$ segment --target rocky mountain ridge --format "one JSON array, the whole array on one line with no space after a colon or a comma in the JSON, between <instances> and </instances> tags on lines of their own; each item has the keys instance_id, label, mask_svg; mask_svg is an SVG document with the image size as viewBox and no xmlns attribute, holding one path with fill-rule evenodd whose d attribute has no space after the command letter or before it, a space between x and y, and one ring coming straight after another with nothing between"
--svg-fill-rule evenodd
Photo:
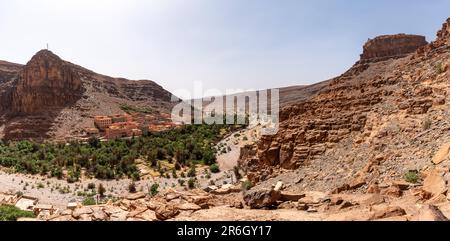
<instances>
[{"instance_id":1,"label":"rocky mountain ridge","mask_svg":"<svg viewBox=\"0 0 450 241\"><path fill-rule=\"evenodd\" d=\"M278 175L280 170L295 170L303 181L300 189L330 191L344 186L365 191L372 184L381 183L390 179L401 179L408 170L422 171L430 167L432 158L440 148L450 140L447 132L450 127L446 117L449 111L448 102L450 54L449 19L438 33L437 40L424 46L423 37L407 35L384 36L370 41L366 44L362 58L349 71L334 79L316 95L306 100L284 107L281 112L280 132L276 135L264 137L256 146L250 146L242 150L240 163L254 183L263 182ZM377 46L379 53L367 46ZM410 42L398 41L398 38L411 40ZM381 39L380 45L372 43ZM399 49L398 54L389 49ZM448 163L448 155L444 159ZM405 47L400 46L405 42Z\"/></svg>"},{"instance_id":2,"label":"rocky mountain ridge","mask_svg":"<svg viewBox=\"0 0 450 241\"><path fill-rule=\"evenodd\" d=\"M92 117L96 115L123 114L122 105L138 106L152 109L159 111L168 112L172 106L170 93L154 82L146 80L132 81L121 78L114 78L98 74L79 66L63 60L49 50L40 50L25 66L4 62L0 62L0 107L0 132L3 138L8 140L27 139L64 139L76 134L86 127L92 127Z\"/></svg>"}]
</instances>

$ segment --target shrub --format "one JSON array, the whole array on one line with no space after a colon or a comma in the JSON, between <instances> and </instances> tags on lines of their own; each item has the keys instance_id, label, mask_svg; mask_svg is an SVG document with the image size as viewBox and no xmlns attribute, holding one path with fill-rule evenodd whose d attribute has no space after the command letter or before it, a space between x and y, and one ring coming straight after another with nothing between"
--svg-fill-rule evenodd
<instances>
[{"instance_id":1,"label":"shrub","mask_svg":"<svg viewBox=\"0 0 450 241\"><path fill-rule=\"evenodd\" d=\"M150 189L150 194L153 196L157 195L159 191L158 192L159 185L155 183L155 184L152 185Z\"/></svg>"},{"instance_id":2,"label":"shrub","mask_svg":"<svg viewBox=\"0 0 450 241\"><path fill-rule=\"evenodd\" d=\"M178 176L175 169L172 169L172 177L174 178L178 178Z\"/></svg>"},{"instance_id":3,"label":"shrub","mask_svg":"<svg viewBox=\"0 0 450 241\"><path fill-rule=\"evenodd\" d=\"M51 176L54 177L59 178L57 179L61 179L63 175L62 168L58 167L55 167L51 172Z\"/></svg>"},{"instance_id":4,"label":"shrub","mask_svg":"<svg viewBox=\"0 0 450 241\"><path fill-rule=\"evenodd\" d=\"M407 172L404 177L407 182L412 183L414 184L418 182L419 178L418 173L419 172L415 170L411 170Z\"/></svg>"},{"instance_id":5,"label":"shrub","mask_svg":"<svg viewBox=\"0 0 450 241\"><path fill-rule=\"evenodd\" d=\"M95 200L93 197L87 197L82 201L82 205L85 206L89 206L96 205L96 201Z\"/></svg>"},{"instance_id":6,"label":"shrub","mask_svg":"<svg viewBox=\"0 0 450 241\"><path fill-rule=\"evenodd\" d=\"M180 169L181 171L181 166L177 161L175 164L175 170L179 171Z\"/></svg>"},{"instance_id":7,"label":"shrub","mask_svg":"<svg viewBox=\"0 0 450 241\"><path fill-rule=\"evenodd\" d=\"M97 191L100 196L103 197L104 197L104 195L106 191L105 187L101 184L99 184L98 189Z\"/></svg>"},{"instance_id":8,"label":"shrub","mask_svg":"<svg viewBox=\"0 0 450 241\"><path fill-rule=\"evenodd\" d=\"M196 180L194 178L190 178L188 181L188 186L190 189L194 189L195 188Z\"/></svg>"},{"instance_id":9,"label":"shrub","mask_svg":"<svg viewBox=\"0 0 450 241\"><path fill-rule=\"evenodd\" d=\"M185 184L185 180L183 179L179 179L178 182L180 185L180 186L184 186Z\"/></svg>"},{"instance_id":10,"label":"shrub","mask_svg":"<svg viewBox=\"0 0 450 241\"><path fill-rule=\"evenodd\" d=\"M17 221L17 219L22 218L34 218L35 216L32 212L28 211L23 211L18 208L14 206L8 205L1 205L0 208L0 221Z\"/></svg>"},{"instance_id":11,"label":"shrub","mask_svg":"<svg viewBox=\"0 0 450 241\"><path fill-rule=\"evenodd\" d=\"M220 171L220 169L218 165L216 164L214 164L210 166L210 171L213 173L219 173Z\"/></svg>"},{"instance_id":12,"label":"shrub","mask_svg":"<svg viewBox=\"0 0 450 241\"><path fill-rule=\"evenodd\" d=\"M192 166L189 170L187 174L187 177L195 177L196 175L196 171L195 166Z\"/></svg>"},{"instance_id":13,"label":"shrub","mask_svg":"<svg viewBox=\"0 0 450 241\"><path fill-rule=\"evenodd\" d=\"M429 130L431 128L432 124L432 120L430 118L426 118L423 122L422 126L423 128L423 130Z\"/></svg>"},{"instance_id":14,"label":"shrub","mask_svg":"<svg viewBox=\"0 0 450 241\"><path fill-rule=\"evenodd\" d=\"M136 193L137 189L136 191L136 187L135 182L131 182L128 187L129 192L132 193Z\"/></svg>"},{"instance_id":15,"label":"shrub","mask_svg":"<svg viewBox=\"0 0 450 241\"><path fill-rule=\"evenodd\" d=\"M445 67L442 62L438 62L435 67L436 67L436 70L437 74L441 74L445 72Z\"/></svg>"},{"instance_id":16,"label":"shrub","mask_svg":"<svg viewBox=\"0 0 450 241\"><path fill-rule=\"evenodd\" d=\"M235 176L237 180L239 180L243 177L242 176L241 174L238 166L234 166L233 171Z\"/></svg>"},{"instance_id":17,"label":"shrub","mask_svg":"<svg viewBox=\"0 0 450 241\"><path fill-rule=\"evenodd\" d=\"M242 189L245 190L250 190L253 186L252 182L251 182L248 180L246 180L246 181L242 183Z\"/></svg>"},{"instance_id":18,"label":"shrub","mask_svg":"<svg viewBox=\"0 0 450 241\"><path fill-rule=\"evenodd\" d=\"M91 190L95 189L95 187L96 187L94 183L89 183L87 187L87 188Z\"/></svg>"}]
</instances>

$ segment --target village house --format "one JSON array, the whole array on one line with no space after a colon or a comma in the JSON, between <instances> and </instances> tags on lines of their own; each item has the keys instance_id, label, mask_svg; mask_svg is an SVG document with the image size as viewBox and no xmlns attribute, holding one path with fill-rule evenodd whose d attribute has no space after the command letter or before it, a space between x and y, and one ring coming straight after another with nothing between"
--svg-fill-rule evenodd
<instances>
[{"instance_id":1,"label":"village house","mask_svg":"<svg viewBox=\"0 0 450 241\"><path fill-rule=\"evenodd\" d=\"M107 116L95 116L94 119L94 123L97 128L102 131L105 131L109 126L113 124L113 119L111 117Z\"/></svg>"}]
</instances>

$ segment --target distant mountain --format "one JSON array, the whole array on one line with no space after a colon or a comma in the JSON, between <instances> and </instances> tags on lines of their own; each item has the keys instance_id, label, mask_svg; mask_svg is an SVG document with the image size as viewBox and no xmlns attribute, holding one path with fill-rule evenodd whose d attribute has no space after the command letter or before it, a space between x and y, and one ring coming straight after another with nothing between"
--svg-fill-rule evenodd
<instances>
[{"instance_id":1,"label":"distant mountain","mask_svg":"<svg viewBox=\"0 0 450 241\"><path fill-rule=\"evenodd\" d=\"M2 138L7 140L30 139L64 139L77 134L84 128L93 126L92 121L92 116L123 113L122 106L128 106L150 109L161 112L169 112L172 106L171 99L171 94L153 81L145 80L133 81L121 78L108 77L63 60L49 50L41 50L25 65L14 64L0 60L0 134Z\"/></svg>"}]
</instances>

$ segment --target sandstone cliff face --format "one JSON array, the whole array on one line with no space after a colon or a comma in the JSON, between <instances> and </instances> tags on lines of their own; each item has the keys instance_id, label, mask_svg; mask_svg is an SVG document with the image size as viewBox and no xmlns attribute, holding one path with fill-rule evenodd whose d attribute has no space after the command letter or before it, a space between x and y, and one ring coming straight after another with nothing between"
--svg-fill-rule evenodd
<instances>
[{"instance_id":1,"label":"sandstone cliff face","mask_svg":"<svg viewBox=\"0 0 450 241\"><path fill-rule=\"evenodd\" d=\"M418 49L428 44L424 36L399 34L397 35L390 35L380 36L370 40L365 44L363 48L364 50L361 56L361 60L385 59L395 57L402 57L406 55L414 52Z\"/></svg>"},{"instance_id":2,"label":"sandstone cliff face","mask_svg":"<svg viewBox=\"0 0 450 241\"><path fill-rule=\"evenodd\" d=\"M333 80L316 95L292 105L286 106L281 110L280 132L276 135L263 137L255 146L249 146L241 151L240 165L249 174L249 179L255 182L266 180L280 169L297 170L296 175L302 177L303 182L314 190L320 189L329 191L357 177L360 179L351 187L358 187L388 178L403 178L405 169L420 170L430 163L435 150L443 143L447 143L448 131L450 124L443 116L448 116L449 110L448 104L450 53L450 49L446 43L448 24L444 24L444 30L439 32L437 42L444 45L425 54L418 54L425 48L432 48L435 43L419 48L423 39L417 36L417 44L409 44L397 51L392 45L393 41L386 40L366 45L362 59L371 61L360 61L347 72ZM418 48L418 52L407 55L399 56ZM426 123L435 127L427 130ZM376 61L369 60L375 56ZM387 46L379 45L386 42ZM394 44L401 44L403 40Z\"/></svg>"},{"instance_id":3,"label":"sandstone cliff face","mask_svg":"<svg viewBox=\"0 0 450 241\"><path fill-rule=\"evenodd\" d=\"M73 69L70 64L65 62L51 52L46 50L42 50L35 55L19 73L19 77L13 91L11 107L12 112L18 114L27 114L38 113L49 108L58 109L76 102L82 95L83 91L81 78Z\"/></svg>"},{"instance_id":4,"label":"sandstone cliff face","mask_svg":"<svg viewBox=\"0 0 450 241\"><path fill-rule=\"evenodd\" d=\"M96 115L106 115L123 113L121 106L126 105L166 112L174 105L171 101L171 94L153 81L145 80L133 81L121 78L114 78L96 73L82 67L63 60L48 50L41 50L24 66L0 61L0 137L10 140L31 139L64 139L76 135L86 127L92 127L92 118Z\"/></svg>"}]
</instances>

